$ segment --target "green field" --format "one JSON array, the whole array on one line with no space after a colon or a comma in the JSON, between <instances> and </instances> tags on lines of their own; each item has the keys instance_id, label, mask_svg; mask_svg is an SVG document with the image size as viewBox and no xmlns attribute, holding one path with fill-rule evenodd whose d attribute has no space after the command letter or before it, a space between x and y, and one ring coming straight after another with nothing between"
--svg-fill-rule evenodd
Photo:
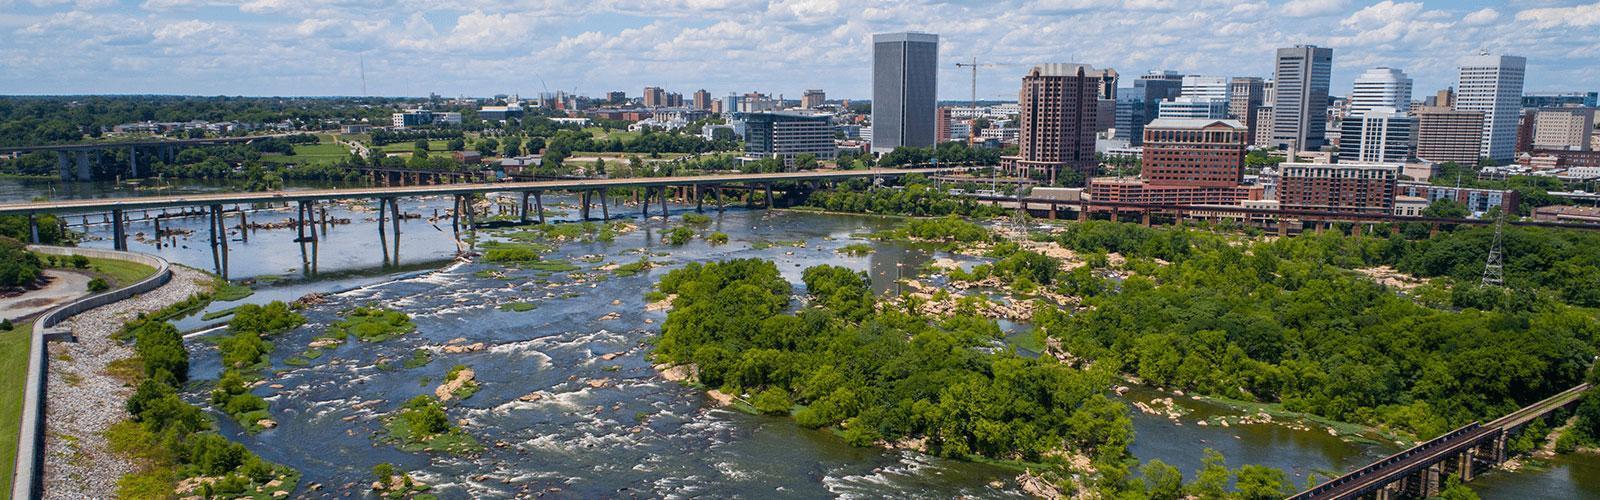
<instances>
[{"instance_id":1,"label":"green field","mask_svg":"<svg viewBox=\"0 0 1600 500\"><path fill-rule=\"evenodd\" d=\"M387 144L377 148L386 153L408 153L413 151L415 146L415 141L409 141ZM448 149L448 140L429 140L429 149L430 153L435 153L446 152Z\"/></svg>"},{"instance_id":2,"label":"green field","mask_svg":"<svg viewBox=\"0 0 1600 500\"><path fill-rule=\"evenodd\" d=\"M32 334L31 321L15 324L12 331L0 332L0 491L9 492L12 486L12 479L20 430L20 421Z\"/></svg>"},{"instance_id":3,"label":"green field","mask_svg":"<svg viewBox=\"0 0 1600 500\"><path fill-rule=\"evenodd\" d=\"M344 146L330 141L316 144L298 144L294 146L295 155L266 154L262 155L261 162L271 164L287 164L291 163L300 164L330 163L349 156L349 150Z\"/></svg>"},{"instance_id":4,"label":"green field","mask_svg":"<svg viewBox=\"0 0 1600 500\"><path fill-rule=\"evenodd\" d=\"M624 141L630 141L637 138L641 135L639 132L634 132L623 130L619 130L607 131L599 127L588 127L583 129L597 139L609 139L613 137L619 138Z\"/></svg>"}]
</instances>

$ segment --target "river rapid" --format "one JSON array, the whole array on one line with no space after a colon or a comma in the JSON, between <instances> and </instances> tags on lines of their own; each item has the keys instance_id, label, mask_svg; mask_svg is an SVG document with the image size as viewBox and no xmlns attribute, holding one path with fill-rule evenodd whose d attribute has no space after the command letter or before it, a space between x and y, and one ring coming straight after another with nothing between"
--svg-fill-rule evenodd
<instances>
[{"instance_id":1,"label":"river rapid","mask_svg":"<svg viewBox=\"0 0 1600 500\"><path fill-rule=\"evenodd\" d=\"M714 247L701 238L679 247L661 243L662 234L694 207L675 206L672 221L639 221L637 206L612 205L612 217L639 225L611 242L564 243L544 259L570 261L581 269L570 272L518 270L477 262L457 262L448 222L432 223L427 217L450 206L449 199L402 199L402 211L425 216L402 222L399 264L385 262L373 216L364 206L329 205L329 217L352 222L329 225L317 245L296 244L292 229L253 231L247 241L230 234L229 278L254 280L257 292L240 302L214 303L205 312L320 293L324 300L304 310L307 325L273 338L272 367L256 393L268 399L277 427L250 435L217 412L223 433L269 460L301 469L301 495L334 496L367 492L373 465L388 462L411 472L445 498L508 497L540 494L567 497L1023 497L1012 469L896 451L850 447L826 430L805 430L786 418L755 416L719 407L701 391L662 379L645 358L666 312L647 310L644 295L666 271L686 263L753 257L773 260L800 294L802 269L824 263L868 271L876 291L894 293L896 275L908 277L931 259L982 260L891 241L872 241L863 235L900 224L892 218L738 209L719 214L707 207L714 221L696 233L725 232L731 242ZM1304 429L1279 424L1199 425L1237 412L1215 403L1135 387L1122 397L1132 403L1172 397L1185 414L1175 418L1129 409L1137 435L1130 451L1141 460L1160 459L1193 476L1205 447L1223 452L1231 468L1251 462L1283 469L1298 486L1315 474L1352 469L1399 449L1392 443L1348 442L1319 427ZM403 452L381 441L383 417L417 394L431 394L453 365L471 366L483 390L448 407L448 415L486 448L471 456ZM1532 471L1487 474L1471 484L1488 498L1600 498L1597 460L1562 458ZM373 303L412 314L417 332L379 343L347 342L303 366L286 364L349 308ZM148 241L130 241L131 250L153 253L192 267L215 271L202 217L165 221L162 226L195 231L158 249ZM190 335L193 385L186 396L201 406L220 369L208 324L198 313L176 323ZM0 179L0 202L25 201L53 186L56 198L136 195L120 185L93 186ZM550 196L545 201L560 221L576 218L572 197ZM656 267L631 277L597 269L634 262L647 257ZM90 224L85 246L110 247L107 226ZM418 348L435 354L430 364L409 370L398 365ZM294 214L288 207L250 213L251 222L281 221ZM875 247L869 256L845 256L837 249L862 242ZM481 343L482 350L449 354L443 346ZM536 309L516 313L499 307L512 302L533 303ZM199 193L221 187L185 184L176 190ZM147 222L130 226L129 234L152 231ZM1006 331L1023 332L1028 326L1001 322Z\"/></svg>"}]
</instances>

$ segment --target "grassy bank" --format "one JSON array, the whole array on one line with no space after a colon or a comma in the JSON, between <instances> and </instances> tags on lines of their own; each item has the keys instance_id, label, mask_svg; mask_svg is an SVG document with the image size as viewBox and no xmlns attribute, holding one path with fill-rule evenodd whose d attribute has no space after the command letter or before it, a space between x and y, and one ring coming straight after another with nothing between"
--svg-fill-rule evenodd
<instances>
[{"instance_id":1,"label":"grassy bank","mask_svg":"<svg viewBox=\"0 0 1600 500\"><path fill-rule=\"evenodd\" d=\"M90 264L89 269L105 277L110 283L112 289L124 287L150 276L155 273L155 268L146 265L128 261L111 259L89 258Z\"/></svg>"},{"instance_id":2,"label":"grassy bank","mask_svg":"<svg viewBox=\"0 0 1600 500\"><path fill-rule=\"evenodd\" d=\"M20 424L28 365L28 354L31 347L32 331L31 322L16 323L11 331L0 332L0 492L11 492L16 455L20 431Z\"/></svg>"}]
</instances>

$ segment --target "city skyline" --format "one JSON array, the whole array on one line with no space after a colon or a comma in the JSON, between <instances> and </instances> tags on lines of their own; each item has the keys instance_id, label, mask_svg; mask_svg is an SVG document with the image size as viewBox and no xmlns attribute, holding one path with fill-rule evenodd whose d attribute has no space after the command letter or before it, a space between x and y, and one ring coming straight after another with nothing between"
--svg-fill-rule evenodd
<instances>
[{"instance_id":1,"label":"city skyline","mask_svg":"<svg viewBox=\"0 0 1600 500\"><path fill-rule=\"evenodd\" d=\"M1600 2L1562 1L1484 2L1309 0L1258 2L1131 0L1122 2L1050 1L849 3L823 0L746 3L720 0L610 1L587 4L470 2L444 7L389 0L352 0L325 5L301 0L147 0L143 2L0 0L7 12L0 29L10 35L0 48L0 86L6 94L362 95L387 96L535 94L560 90L590 95L655 86L686 95L704 87L714 96L754 90L797 100L805 89L824 89L833 100L871 97L871 34L913 30L941 35L938 99L952 102L969 97L970 73L953 62L974 59L1002 66L979 68L979 100L1015 100L1020 77L1035 64L1073 62L1118 70L1125 86L1148 70L1172 70L1196 75L1272 77L1273 49L1308 43L1335 49L1331 93L1346 96L1355 77L1375 66L1395 67L1412 76L1418 97L1455 84L1457 61L1481 49L1528 58L1526 91L1593 90L1600 84ZM63 49L75 50L75 57L57 57Z\"/></svg>"}]
</instances>

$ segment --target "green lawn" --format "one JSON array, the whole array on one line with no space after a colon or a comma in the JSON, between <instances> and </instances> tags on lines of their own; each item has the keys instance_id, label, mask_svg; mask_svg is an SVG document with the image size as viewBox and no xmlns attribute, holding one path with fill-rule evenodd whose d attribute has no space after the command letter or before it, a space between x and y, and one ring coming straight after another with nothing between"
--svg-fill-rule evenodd
<instances>
[{"instance_id":1,"label":"green lawn","mask_svg":"<svg viewBox=\"0 0 1600 500\"><path fill-rule=\"evenodd\" d=\"M155 273L155 269L149 266L122 260L90 258L90 270L100 274L107 278L112 289L120 288L136 282Z\"/></svg>"},{"instance_id":2,"label":"green lawn","mask_svg":"<svg viewBox=\"0 0 1600 500\"><path fill-rule=\"evenodd\" d=\"M330 139L326 142L314 144L298 144L294 146L295 155L268 154L262 155L261 162L271 164L285 164L292 163L305 164L330 163L349 156L349 150L344 146L334 142Z\"/></svg>"},{"instance_id":3,"label":"green lawn","mask_svg":"<svg viewBox=\"0 0 1600 500\"><path fill-rule=\"evenodd\" d=\"M624 141L630 141L637 138L641 135L639 132L633 132L625 130L619 130L607 131L599 127L588 127L583 129L598 139L609 139L613 137L619 138Z\"/></svg>"},{"instance_id":4,"label":"green lawn","mask_svg":"<svg viewBox=\"0 0 1600 500\"><path fill-rule=\"evenodd\" d=\"M383 145L377 149L387 153L408 153L413 151L415 146L415 141L406 141ZM429 149L430 153L440 153L448 151L448 140L429 140Z\"/></svg>"},{"instance_id":5,"label":"green lawn","mask_svg":"<svg viewBox=\"0 0 1600 500\"><path fill-rule=\"evenodd\" d=\"M25 382L27 377L28 355L31 345L32 330L31 322L15 324L12 331L0 332L0 491L7 492L11 491L20 427Z\"/></svg>"}]
</instances>

